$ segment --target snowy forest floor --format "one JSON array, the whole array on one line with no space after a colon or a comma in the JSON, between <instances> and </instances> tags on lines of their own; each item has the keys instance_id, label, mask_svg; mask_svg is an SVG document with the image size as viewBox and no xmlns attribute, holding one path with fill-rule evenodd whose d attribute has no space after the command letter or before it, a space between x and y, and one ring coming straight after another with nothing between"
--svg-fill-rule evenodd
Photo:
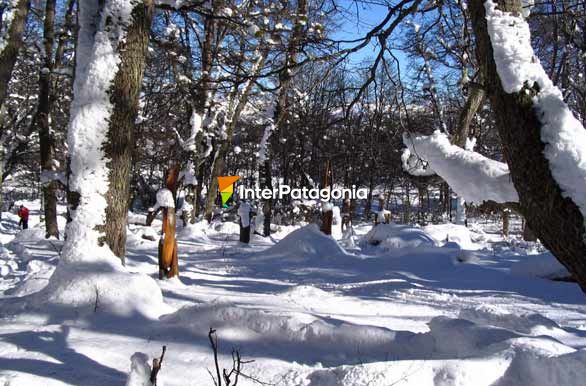
<instances>
[{"instance_id":1,"label":"snowy forest floor","mask_svg":"<svg viewBox=\"0 0 586 386\"><path fill-rule=\"evenodd\" d=\"M586 377L586 298L576 284L533 277L555 266L549 253L539 254L539 245L523 243L517 233L505 240L499 232L498 224L475 222L468 228L447 224L416 228L397 226L382 227L383 241L376 247L366 242L373 234L370 223L355 226L355 236L336 243L313 227L283 227L269 239L254 236L249 246L238 243L238 225L231 223L197 224L178 230L180 280L158 281L170 311L154 320L138 315L122 317L100 312L99 300L92 309L75 311L48 308L46 313L2 307L45 286L58 260L62 242L45 240L38 219L38 204L31 203L31 230L19 231L15 214L3 213L0 234L0 386L69 385L125 385L132 354L138 351L158 357L164 344L169 347L159 376L160 386L214 385L208 370L213 370L213 358L207 335L210 327L216 328L220 347L220 365L231 369L231 349L238 349L245 360L255 360L244 365L243 373L266 384L327 386L346 385L580 385ZM153 234L161 227L158 221L150 228L132 224L129 230L127 264L131 271L157 276L157 242L143 239L141 234ZM259 384L248 378L240 378L239 385Z\"/></svg>"}]
</instances>

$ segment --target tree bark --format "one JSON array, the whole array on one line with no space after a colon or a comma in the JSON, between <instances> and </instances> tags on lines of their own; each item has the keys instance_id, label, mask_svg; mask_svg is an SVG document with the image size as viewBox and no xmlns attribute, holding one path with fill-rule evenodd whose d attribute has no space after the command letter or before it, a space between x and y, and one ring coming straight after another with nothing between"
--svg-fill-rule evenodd
<instances>
[{"instance_id":1,"label":"tree bark","mask_svg":"<svg viewBox=\"0 0 586 386\"><path fill-rule=\"evenodd\" d=\"M7 8L2 9L3 18L0 32L2 36L0 36L5 42L4 49L0 51L0 107L3 106L8 90L8 85L11 78L13 69L17 59L19 50L22 45L22 36L26 22L27 15L30 7L29 0L19 0L16 4L15 10L11 10ZM10 23L6 23L5 16L7 12L14 12L14 16Z\"/></svg>"},{"instance_id":2,"label":"tree bark","mask_svg":"<svg viewBox=\"0 0 586 386\"><path fill-rule=\"evenodd\" d=\"M194 111L203 118L206 112L206 108L208 100L208 94L210 90L211 76L213 57L213 47L216 28L216 19L206 15L204 23L204 39L202 43L201 54L201 77L196 89L195 94ZM198 172L197 183L195 190L195 200L192 211L191 223L194 224L200 212L200 199L203 186L203 174L204 169L203 160L196 159L195 164ZM202 138L195 139L201 143ZM214 7L214 1L212 1L212 10Z\"/></svg>"},{"instance_id":3,"label":"tree bark","mask_svg":"<svg viewBox=\"0 0 586 386\"><path fill-rule=\"evenodd\" d=\"M262 41L257 48L257 59L253 66L250 74L248 74L249 78L239 91L239 83L235 85L230 97L230 104L228 110L228 120L225 138L221 140L213 160L211 179L209 188L206 197L205 217L209 223L211 222L218 194L218 184L217 177L223 174L225 162L225 158L232 141L233 133L247 102L253 86L265 62L268 52L263 46Z\"/></svg>"},{"instance_id":4,"label":"tree bark","mask_svg":"<svg viewBox=\"0 0 586 386\"><path fill-rule=\"evenodd\" d=\"M108 130L108 140L103 148L108 159L109 175L109 187L106 197L108 204L106 210L105 237L104 241L120 259L124 262L128 208L128 199L130 192L130 176L132 152L134 145L133 137L136 117L138 113L138 98L144 72L148 42L154 7L154 0L144 0L135 6L132 12L132 21L128 27L125 39L118 46L120 61L119 69L110 92L110 98L113 108Z\"/></svg>"},{"instance_id":5,"label":"tree bark","mask_svg":"<svg viewBox=\"0 0 586 386\"><path fill-rule=\"evenodd\" d=\"M54 99L51 80L51 76L54 66L53 55L55 12L56 0L46 0L43 36L44 46L44 56L42 62L42 67L39 73L39 94L37 111L35 115L34 122L39 134L40 158L41 172L46 174L42 177L46 178L55 170L54 165L54 139L51 129L51 121L50 116ZM58 188L58 183L51 176L49 181L43 181L42 191L44 203L45 237L48 238L52 236L59 239L59 232L57 220L57 199L56 192Z\"/></svg>"},{"instance_id":6,"label":"tree bark","mask_svg":"<svg viewBox=\"0 0 586 386\"><path fill-rule=\"evenodd\" d=\"M495 114L496 122L505 155L515 187L519 195L520 210L530 227L542 242L573 275L581 287L586 293L586 254L584 218L580 210L572 200L563 196L562 191L552 175L549 163L544 154L544 144L541 140L541 123L534 107L532 98L538 91L534 85L527 85L519 92L510 94L505 92L500 81L493 55L493 50L487 28L485 7L482 0L471 0L469 4L471 19L476 39L476 53L485 83L485 88ZM521 13L521 0L497 0L498 8L503 11Z\"/></svg>"},{"instance_id":7,"label":"tree bark","mask_svg":"<svg viewBox=\"0 0 586 386\"><path fill-rule=\"evenodd\" d=\"M297 18L288 44L283 68L279 75L280 87L273 119L275 126L275 131L279 132L282 124L286 121L287 113L289 107L288 98L292 77L290 68L296 65L297 57L304 31L302 19L307 13L307 0L298 0L297 7ZM260 166L261 188L266 189L272 189L272 158L269 149L270 142L267 142L266 159ZM265 237L269 237L271 232L270 227L272 217L273 199L264 199L262 204L264 222L263 225L263 233Z\"/></svg>"}]
</instances>

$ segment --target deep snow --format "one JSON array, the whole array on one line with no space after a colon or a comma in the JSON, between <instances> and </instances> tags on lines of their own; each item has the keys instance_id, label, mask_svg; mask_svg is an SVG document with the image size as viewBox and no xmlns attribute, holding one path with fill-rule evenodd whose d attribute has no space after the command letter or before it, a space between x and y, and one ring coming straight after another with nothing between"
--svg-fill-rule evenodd
<instances>
[{"instance_id":1,"label":"deep snow","mask_svg":"<svg viewBox=\"0 0 586 386\"><path fill-rule=\"evenodd\" d=\"M338 242L320 233L315 226L283 227L268 240L253 235L250 246L239 244L237 223L197 224L178 230L181 280L154 281L161 289L168 309L159 317L138 306L128 313L116 313L99 303L74 308L66 304L31 304L28 295L43 288L57 262L61 241L43 239L43 230L37 227L38 204L31 203L31 230L18 232L16 215L3 213L0 229L0 273L0 385L124 385L133 365L133 384L137 384L153 357L160 355L162 345L169 346L159 378L163 385L213 385L207 370L214 367L207 336L210 326L218 330L222 366L231 366L230 350L237 347L245 358L255 361L244 366L244 373L275 385L494 385L578 385L586 376L586 298L575 284L552 281L537 277L547 273L551 258L539 245L521 242L516 234L507 240L498 233L498 224L472 222L469 228L447 224L416 228L390 224L373 231L368 223L355 227L357 243ZM138 225L129 225L128 270L156 277L156 242L141 238L161 228L158 219L151 229ZM366 241L373 235L382 240L376 246ZM239 385L254 385L250 379L240 378ZM134 223L142 217L132 216Z\"/></svg>"}]
</instances>

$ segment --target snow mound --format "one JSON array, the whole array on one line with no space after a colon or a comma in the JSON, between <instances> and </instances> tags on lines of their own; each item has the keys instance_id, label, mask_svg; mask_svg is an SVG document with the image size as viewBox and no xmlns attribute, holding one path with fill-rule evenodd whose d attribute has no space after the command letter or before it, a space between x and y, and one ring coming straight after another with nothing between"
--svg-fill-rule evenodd
<instances>
[{"instance_id":1,"label":"snow mound","mask_svg":"<svg viewBox=\"0 0 586 386\"><path fill-rule=\"evenodd\" d=\"M94 312L104 312L120 316L130 316L137 313L149 318L156 318L172 309L164 303L162 293L155 280L144 274L128 272L113 255L99 261L59 264L50 278L47 286L39 292L32 295L30 305L36 308L43 308L48 305L79 309Z\"/></svg>"},{"instance_id":2,"label":"snow mound","mask_svg":"<svg viewBox=\"0 0 586 386\"><path fill-rule=\"evenodd\" d=\"M321 232L316 224L311 224L293 231L275 245L265 251L264 254L269 255L288 256L309 259L329 257L337 257L346 256L346 252L342 248L334 239Z\"/></svg>"},{"instance_id":3,"label":"snow mound","mask_svg":"<svg viewBox=\"0 0 586 386\"><path fill-rule=\"evenodd\" d=\"M208 237L207 234L210 229L209 224L205 221L200 221L193 224L189 223L185 227L178 231L177 238L183 240L195 241L202 242L211 242Z\"/></svg>"},{"instance_id":4,"label":"snow mound","mask_svg":"<svg viewBox=\"0 0 586 386\"><path fill-rule=\"evenodd\" d=\"M463 225L461 225L446 223L448 224L433 224L425 226L422 229L435 241L437 245L447 246L445 244L452 242L457 244L461 249L472 250L480 249L479 248L478 244L472 241L472 235L470 229Z\"/></svg>"},{"instance_id":5,"label":"snow mound","mask_svg":"<svg viewBox=\"0 0 586 386\"><path fill-rule=\"evenodd\" d=\"M217 330L219 338L240 345L248 351L253 350L253 344L259 344L261 351L271 348L282 350L304 351L316 355L314 359L326 360L330 357L344 357L348 360L356 359L357 348L366 357L384 357L397 337L396 332L385 328L365 325L357 325L337 320L332 322L326 318L319 318L303 313L290 313L240 307L233 304L221 303L187 306L172 314L161 317L162 322L181 326L190 330L197 335L206 335L211 327Z\"/></svg>"},{"instance_id":6,"label":"snow mound","mask_svg":"<svg viewBox=\"0 0 586 386\"><path fill-rule=\"evenodd\" d=\"M524 277L535 277L551 279L568 278L572 275L568 271L550 252L536 255L528 255L522 260L511 265L510 271L512 275Z\"/></svg>"},{"instance_id":7,"label":"snow mound","mask_svg":"<svg viewBox=\"0 0 586 386\"><path fill-rule=\"evenodd\" d=\"M16 234L12 243L33 242L38 241L45 240L45 232L44 225L39 225L34 227L26 229L21 230L20 232Z\"/></svg>"},{"instance_id":8,"label":"snow mound","mask_svg":"<svg viewBox=\"0 0 586 386\"><path fill-rule=\"evenodd\" d=\"M499 309L493 306L482 305L475 308L465 309L461 310L458 317L479 324L511 330L521 334L538 335L551 335L554 330L559 333L564 332L556 322L541 315L533 313L521 314L512 314L504 310Z\"/></svg>"},{"instance_id":9,"label":"snow mound","mask_svg":"<svg viewBox=\"0 0 586 386\"><path fill-rule=\"evenodd\" d=\"M292 287L284 291L283 294L288 297L293 298L311 298L315 299L326 298L330 296L328 292L313 286L309 285L297 285L299 286Z\"/></svg>"},{"instance_id":10,"label":"snow mound","mask_svg":"<svg viewBox=\"0 0 586 386\"><path fill-rule=\"evenodd\" d=\"M233 222L228 221L226 222L221 222L213 223L212 226L214 231L221 234L239 234L240 230L240 228L238 224Z\"/></svg>"},{"instance_id":11,"label":"snow mound","mask_svg":"<svg viewBox=\"0 0 586 386\"><path fill-rule=\"evenodd\" d=\"M360 242L361 247L366 248L370 245L378 246L385 251L407 248L431 247L435 246L435 242L433 238L421 229L405 225L391 224L379 224L375 226L364 236Z\"/></svg>"},{"instance_id":12,"label":"snow mound","mask_svg":"<svg viewBox=\"0 0 586 386\"><path fill-rule=\"evenodd\" d=\"M127 246L132 247L138 248L142 246L148 248L152 248L154 242L158 242L160 238L159 232L153 227L145 226L138 226L127 233Z\"/></svg>"}]
</instances>

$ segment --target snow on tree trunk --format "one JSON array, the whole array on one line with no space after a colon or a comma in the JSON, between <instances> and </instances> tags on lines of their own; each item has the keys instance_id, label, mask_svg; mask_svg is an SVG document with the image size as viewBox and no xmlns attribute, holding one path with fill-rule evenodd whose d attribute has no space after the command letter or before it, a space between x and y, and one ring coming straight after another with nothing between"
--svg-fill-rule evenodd
<instances>
[{"instance_id":1,"label":"snow on tree trunk","mask_svg":"<svg viewBox=\"0 0 586 386\"><path fill-rule=\"evenodd\" d=\"M466 214L465 201L463 197L462 196L458 196L456 200L456 214L455 223L459 225L465 225L466 223Z\"/></svg>"},{"instance_id":2,"label":"snow on tree trunk","mask_svg":"<svg viewBox=\"0 0 586 386\"><path fill-rule=\"evenodd\" d=\"M8 85L11 78L12 72L18 56L18 52L22 44L22 35L30 5L28 0L7 0L3 11L0 30L0 107L3 106L8 90Z\"/></svg>"},{"instance_id":3,"label":"snow on tree trunk","mask_svg":"<svg viewBox=\"0 0 586 386\"><path fill-rule=\"evenodd\" d=\"M586 132L567 107L559 90L553 84L534 55L530 42L529 26L522 16L521 0L499 0L497 4L491 1L473 0L469 4L471 19L476 39L476 53L487 91L495 116L504 151L511 173L511 177L519 196L520 209L530 227L544 244L573 275L586 292L586 253L584 217L586 206Z\"/></svg>"},{"instance_id":4,"label":"snow on tree trunk","mask_svg":"<svg viewBox=\"0 0 586 386\"><path fill-rule=\"evenodd\" d=\"M137 38L136 31L148 32L147 24L142 18L151 19L153 5L151 1L113 0L88 0L79 3L79 29L76 56L76 73L68 136L70 155L70 167L69 186L71 219L66 228L66 239L58 266L45 289L34 296L38 306L57 304L63 307L85 308L89 311L98 312L103 310L122 315L129 315L137 312L154 318L166 310L161 292L153 279L145 275L128 273L108 245L102 242L106 237L108 210L112 197L123 197L124 203L115 205L127 205L127 196L118 193L125 191L127 182L111 176L120 165L110 156L119 156L127 150L124 146L132 143L116 142L116 136L121 132L126 132L128 126L120 125L122 112L131 113L133 109L122 104L134 104L132 99L125 99L119 87L136 85L122 81L132 75L134 82L140 84L139 72L123 73L130 70L128 56L138 54L134 45L146 42ZM134 87L126 90L128 96L134 96ZM122 218L126 223L126 212Z\"/></svg>"}]
</instances>

